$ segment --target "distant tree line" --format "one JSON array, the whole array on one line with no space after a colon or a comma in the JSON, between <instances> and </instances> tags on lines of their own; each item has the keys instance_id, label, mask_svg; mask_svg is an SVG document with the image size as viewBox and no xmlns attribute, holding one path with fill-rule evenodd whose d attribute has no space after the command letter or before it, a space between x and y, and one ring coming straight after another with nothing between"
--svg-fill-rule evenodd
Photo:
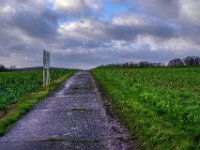
<instances>
[{"instance_id":1,"label":"distant tree line","mask_svg":"<svg viewBox=\"0 0 200 150\"><path fill-rule=\"evenodd\" d=\"M170 61L168 64L168 66L173 67L180 66L178 67L185 66L200 66L200 57L198 56L189 56L183 59L178 58L171 60Z\"/></svg>"},{"instance_id":2,"label":"distant tree line","mask_svg":"<svg viewBox=\"0 0 200 150\"><path fill-rule=\"evenodd\" d=\"M42 66L34 67L19 68L17 68L17 67L13 65L9 67L7 67L2 64L0 64L0 72L4 72L17 71L28 71L39 70L43 70L43 67ZM51 67L51 70L58 69L67 69L62 67L57 68L59 67Z\"/></svg>"},{"instance_id":3,"label":"distant tree line","mask_svg":"<svg viewBox=\"0 0 200 150\"><path fill-rule=\"evenodd\" d=\"M132 63L134 62L127 63L129 62L124 63L110 64L105 66L116 67L141 67L139 68L144 67L165 67L169 66L167 67L175 67L192 66L200 66L200 57L198 56L187 56L187 57L183 59L177 58L170 60L168 64L167 65L167 66L165 64L160 62L158 63L153 63L146 61L142 61L138 63Z\"/></svg>"},{"instance_id":4,"label":"distant tree line","mask_svg":"<svg viewBox=\"0 0 200 150\"><path fill-rule=\"evenodd\" d=\"M17 69L16 66L10 66L9 68L5 66L2 64L0 64L0 72L4 72L11 71Z\"/></svg>"},{"instance_id":5,"label":"distant tree line","mask_svg":"<svg viewBox=\"0 0 200 150\"><path fill-rule=\"evenodd\" d=\"M200 57L198 56L187 56L187 57L183 59L177 58L170 60L167 66L163 63L159 62L158 63L154 63L146 61L142 61L138 63L131 62L112 64L106 65L102 65L102 66L119 67L130 67L132 68L141 67L139 68L144 67L175 67L194 66L200 66ZM41 70L44 68L42 67L38 67L22 68L18 68L15 66L14 65L9 67L9 68L6 67L2 64L0 64L0 72L14 71L18 71L35 70ZM60 69L62 68L57 68L51 67L51 69Z\"/></svg>"},{"instance_id":6,"label":"distant tree line","mask_svg":"<svg viewBox=\"0 0 200 150\"><path fill-rule=\"evenodd\" d=\"M127 63L122 63L112 64L106 65L104 66L115 67L125 67L135 68L139 67L137 68L148 67L164 67L165 65L165 64L158 62L160 63L151 63L147 61L142 61L138 63L129 62L131 63L125 62Z\"/></svg>"}]
</instances>

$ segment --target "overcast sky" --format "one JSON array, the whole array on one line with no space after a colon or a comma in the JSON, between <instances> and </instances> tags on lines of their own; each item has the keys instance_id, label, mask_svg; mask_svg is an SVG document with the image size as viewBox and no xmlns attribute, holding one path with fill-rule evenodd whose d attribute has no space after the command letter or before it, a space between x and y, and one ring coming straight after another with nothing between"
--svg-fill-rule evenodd
<instances>
[{"instance_id":1,"label":"overcast sky","mask_svg":"<svg viewBox=\"0 0 200 150\"><path fill-rule=\"evenodd\" d=\"M7 66L14 65L18 67L25 67L40 66L42 63L42 50L45 49L51 52L51 65L59 67L91 68L103 64L123 62L136 62L144 60L159 62L157 61L166 62L173 58L178 57L182 58L188 55L200 55L200 0L0 0L0 63Z\"/></svg>"}]
</instances>

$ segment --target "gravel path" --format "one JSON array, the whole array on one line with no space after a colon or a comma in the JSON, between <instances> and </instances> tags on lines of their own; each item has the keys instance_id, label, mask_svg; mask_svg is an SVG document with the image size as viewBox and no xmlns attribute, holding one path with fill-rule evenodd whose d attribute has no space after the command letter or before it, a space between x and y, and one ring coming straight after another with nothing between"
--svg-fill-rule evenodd
<instances>
[{"instance_id":1,"label":"gravel path","mask_svg":"<svg viewBox=\"0 0 200 150\"><path fill-rule=\"evenodd\" d=\"M107 114L99 93L89 72L83 71L77 73L69 79L65 81L60 89L32 109L29 113L16 123L9 133L0 138L0 149L3 150L62 150L64 149L69 150L128 150L133 150L135 149L125 130L120 125L116 120L109 116Z\"/></svg>"}]
</instances>

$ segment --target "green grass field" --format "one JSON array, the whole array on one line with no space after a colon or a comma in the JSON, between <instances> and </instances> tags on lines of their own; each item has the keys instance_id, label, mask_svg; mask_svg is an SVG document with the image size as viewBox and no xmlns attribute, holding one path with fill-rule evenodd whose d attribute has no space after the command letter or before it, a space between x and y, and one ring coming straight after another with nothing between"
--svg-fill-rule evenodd
<instances>
[{"instance_id":1,"label":"green grass field","mask_svg":"<svg viewBox=\"0 0 200 150\"><path fill-rule=\"evenodd\" d=\"M106 100L111 103L112 108L114 112L123 123L138 145L138 149L161 150L195 150L200 149L200 68L146 68L120 68L100 67L92 70L92 73L97 81L97 82L104 92Z\"/></svg>"},{"instance_id":2,"label":"green grass field","mask_svg":"<svg viewBox=\"0 0 200 150\"><path fill-rule=\"evenodd\" d=\"M42 81L43 76L42 71L20 71L18 72L1 72L0 75L0 110L4 109L10 105L10 104L14 103L20 99L20 98L29 93L34 91L39 90L42 88L42 84L43 80ZM52 80L56 79L65 74L69 73L72 70L62 69L58 69L56 70L51 70L50 75L51 73L51 80Z\"/></svg>"}]
</instances>

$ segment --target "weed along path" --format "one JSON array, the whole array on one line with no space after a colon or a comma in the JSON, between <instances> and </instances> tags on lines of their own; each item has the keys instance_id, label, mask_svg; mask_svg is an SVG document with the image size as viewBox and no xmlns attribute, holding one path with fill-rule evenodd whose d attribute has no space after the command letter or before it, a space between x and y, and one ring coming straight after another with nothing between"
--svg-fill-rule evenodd
<instances>
[{"instance_id":1,"label":"weed along path","mask_svg":"<svg viewBox=\"0 0 200 150\"><path fill-rule=\"evenodd\" d=\"M107 115L107 113L93 79L89 72L83 71L77 73L69 79L65 81L60 89L32 109L26 116L22 117L7 134L0 138L0 149L3 150L48 150L101 150L133 150L135 149L130 142L128 135L115 119Z\"/></svg>"}]
</instances>

